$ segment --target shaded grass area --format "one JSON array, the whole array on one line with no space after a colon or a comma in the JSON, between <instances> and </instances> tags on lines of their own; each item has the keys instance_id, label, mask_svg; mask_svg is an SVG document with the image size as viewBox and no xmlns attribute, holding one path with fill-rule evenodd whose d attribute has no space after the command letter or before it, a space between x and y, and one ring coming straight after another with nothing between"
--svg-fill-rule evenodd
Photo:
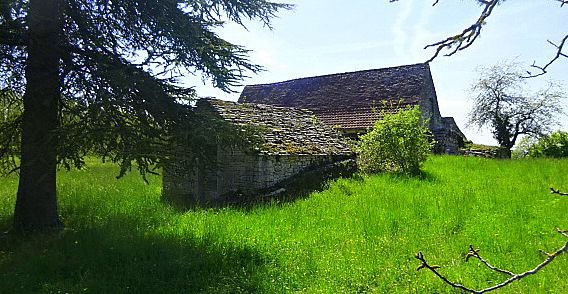
<instances>
[{"instance_id":1,"label":"shaded grass area","mask_svg":"<svg viewBox=\"0 0 568 294\"><path fill-rule=\"evenodd\" d=\"M134 174L115 181L116 167L93 162L83 171L60 172L58 185L61 210L67 229L57 234L28 237L0 236L0 293L153 293L192 292L215 293L355 292L398 293L453 293L451 289L429 273L414 271L419 262L412 256L422 250L429 261L442 266L442 271L452 279L474 287L484 287L505 277L485 269L474 261L463 262L469 243L481 247L483 256L495 265L520 273L544 260L538 250L552 251L566 241L553 230L555 226L568 228L568 198L547 193L549 185L568 191L568 160L528 160L506 161L446 156L435 156L426 161L424 177L418 178L390 175L357 176L332 182L327 189L296 201L284 203L273 202L245 209L236 208L177 210L160 202L160 178L151 178L148 186ZM540 273L505 288L501 293L563 292L568 286L568 256L561 256ZM17 182L15 178L2 178L0 182L0 225L7 229L12 212Z\"/></svg>"}]
</instances>

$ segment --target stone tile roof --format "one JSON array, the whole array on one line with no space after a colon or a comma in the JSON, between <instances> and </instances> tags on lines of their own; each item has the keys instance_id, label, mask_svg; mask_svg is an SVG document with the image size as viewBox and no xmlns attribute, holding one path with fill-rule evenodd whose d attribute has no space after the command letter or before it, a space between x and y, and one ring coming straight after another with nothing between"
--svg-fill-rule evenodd
<instances>
[{"instance_id":1,"label":"stone tile roof","mask_svg":"<svg viewBox=\"0 0 568 294\"><path fill-rule=\"evenodd\" d=\"M340 134L335 130L319 121L312 111L303 109L248 103L240 103L208 98L198 100L198 105L207 103L225 120L238 125L258 126L264 140L263 144L258 151L262 154L316 154L339 155L353 154L349 147L341 138Z\"/></svg>"},{"instance_id":2,"label":"stone tile roof","mask_svg":"<svg viewBox=\"0 0 568 294\"><path fill-rule=\"evenodd\" d=\"M371 127L376 120L380 118L381 111L395 112L399 109L408 105L418 105L431 74L427 63L328 75L296 79L277 83L245 86L238 102L258 103L310 109L323 121L329 125L337 126L343 129L358 129Z\"/></svg>"}]
</instances>

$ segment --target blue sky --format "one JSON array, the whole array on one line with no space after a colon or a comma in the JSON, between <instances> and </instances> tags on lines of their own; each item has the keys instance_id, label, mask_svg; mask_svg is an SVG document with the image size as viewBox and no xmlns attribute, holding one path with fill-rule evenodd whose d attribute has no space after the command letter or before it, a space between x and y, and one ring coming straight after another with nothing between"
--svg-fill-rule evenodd
<instances>
[{"instance_id":1,"label":"blue sky","mask_svg":"<svg viewBox=\"0 0 568 294\"><path fill-rule=\"evenodd\" d=\"M386 0L298 0L286 2L296 4L295 10L280 12L274 22L272 31L257 22L245 22L247 29L235 24L228 24L217 31L221 37L252 50L250 57L252 61L265 67L266 71L256 74L243 81L243 85L276 82L303 77L386 67L424 62L433 54L433 50L423 50L424 46L459 32L476 21L481 8L472 1L441 0L434 8L431 0L402 0L392 4ZM568 31L568 7L562 7L554 0L517 0L505 2L495 9L480 37L472 47L451 57L441 57L430 63L442 116L453 116L467 137L477 143L495 144L489 131L466 126L468 113L471 107L469 88L478 75L477 68L494 64L506 59L514 59L528 66L535 61L539 64L545 64L555 53L554 48L547 44L546 40L559 41ZM568 59L561 59L551 66L548 75L527 81L532 87L540 87L548 78L562 82L568 91ZM199 96L212 96L223 99L237 100L242 87L233 88L238 93L230 94L217 90L197 76L186 78L187 85L196 86ZM568 117L564 115L561 129L568 130Z\"/></svg>"}]
</instances>

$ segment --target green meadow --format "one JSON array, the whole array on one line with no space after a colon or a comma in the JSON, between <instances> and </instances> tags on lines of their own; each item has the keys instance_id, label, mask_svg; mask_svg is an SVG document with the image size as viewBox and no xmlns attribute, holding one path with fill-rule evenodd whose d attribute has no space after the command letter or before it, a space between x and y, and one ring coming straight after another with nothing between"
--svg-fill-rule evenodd
<instances>
[{"instance_id":1,"label":"green meadow","mask_svg":"<svg viewBox=\"0 0 568 294\"><path fill-rule=\"evenodd\" d=\"M464 257L470 244L480 248L481 255L496 266L518 272L531 269L545 258L538 250L553 251L565 243L567 239L555 232L554 227L568 228L568 197L550 194L549 186L568 191L568 160L539 159L521 160L497 160L452 156L431 156L424 166L425 174L419 178L387 174L354 177L330 182L325 189L289 202L272 202L253 206L180 210L161 202L161 178L150 176L148 185L134 172L117 181L118 167L91 160L86 169L58 172L58 193L60 210L66 229L56 233L30 236L0 235L0 293L340 293L453 293L457 292L426 270L417 272L418 261L413 256L421 250L429 262L441 266L440 271L453 280L475 288L482 288L506 279L504 275L490 271L473 259L466 263ZM541 271L498 291L498 293L562 293L568 289L568 255L562 255ZM0 230L8 230L15 199L17 176L0 179Z\"/></svg>"}]
</instances>

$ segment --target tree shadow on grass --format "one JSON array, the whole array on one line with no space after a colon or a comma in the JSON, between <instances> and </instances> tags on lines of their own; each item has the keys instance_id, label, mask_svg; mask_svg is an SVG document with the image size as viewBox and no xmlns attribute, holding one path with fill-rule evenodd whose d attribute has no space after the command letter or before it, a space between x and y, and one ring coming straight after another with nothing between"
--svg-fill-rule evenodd
<instances>
[{"instance_id":1,"label":"tree shadow on grass","mask_svg":"<svg viewBox=\"0 0 568 294\"><path fill-rule=\"evenodd\" d=\"M0 236L0 293L77 293L81 292L102 293L245 293L263 292L261 282L267 258L254 250L245 246L209 239L197 239L193 237L174 237L130 231L138 226L127 219L116 217L108 222L104 227L76 231L64 230L56 233L28 236L6 235Z\"/></svg>"},{"instance_id":2,"label":"tree shadow on grass","mask_svg":"<svg viewBox=\"0 0 568 294\"><path fill-rule=\"evenodd\" d=\"M1 215L0 213L0 234L7 234L7 233L10 229L13 222L13 217L11 216Z\"/></svg>"}]
</instances>

